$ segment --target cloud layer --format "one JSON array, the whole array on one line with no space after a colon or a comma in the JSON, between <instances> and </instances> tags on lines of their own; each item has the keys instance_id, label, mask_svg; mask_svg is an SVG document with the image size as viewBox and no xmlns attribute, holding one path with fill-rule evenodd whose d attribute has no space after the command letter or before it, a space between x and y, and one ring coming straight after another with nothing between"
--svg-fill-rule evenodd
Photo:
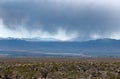
<instances>
[{"instance_id":1,"label":"cloud layer","mask_svg":"<svg viewBox=\"0 0 120 79\"><path fill-rule=\"evenodd\" d=\"M120 31L119 33L120 27L120 8L119 4L120 2L116 0L69 0L34 0L36 1L28 0L2 0L0 2L0 37L4 37L5 38L9 37L20 38L31 38L50 39L54 39L64 41L71 41L75 40L76 41L80 41L94 39L103 38L107 38L120 39Z\"/></svg>"}]
</instances>

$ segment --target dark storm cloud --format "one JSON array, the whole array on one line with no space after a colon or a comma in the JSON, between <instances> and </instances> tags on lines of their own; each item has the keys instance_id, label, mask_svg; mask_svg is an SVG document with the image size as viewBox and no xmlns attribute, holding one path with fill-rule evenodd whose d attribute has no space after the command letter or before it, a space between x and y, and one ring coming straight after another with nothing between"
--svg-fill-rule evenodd
<instances>
[{"instance_id":1,"label":"dark storm cloud","mask_svg":"<svg viewBox=\"0 0 120 79\"><path fill-rule=\"evenodd\" d=\"M117 30L120 29L119 22L119 16L116 16L116 11L116 9L114 13L114 8L109 6L110 5L103 4L104 2L100 4L97 2L91 0L91 2L76 0L75 1L71 0L70 1L66 0L65 1L59 0L37 0L35 1L29 0L24 1L26 0L17 1L13 0L9 1L8 0L4 1L1 1L0 4L0 18L2 19L5 26L3 26L12 30L16 30L20 28L20 27L28 29L30 31L34 30L39 29L43 31L48 31L46 32L55 34L57 30L60 28L64 29L67 35L68 34L69 36L69 33L74 31L77 32L77 36L78 40L83 40L100 37L111 37L111 34ZM119 8L117 10L119 12L118 10Z\"/></svg>"}]
</instances>

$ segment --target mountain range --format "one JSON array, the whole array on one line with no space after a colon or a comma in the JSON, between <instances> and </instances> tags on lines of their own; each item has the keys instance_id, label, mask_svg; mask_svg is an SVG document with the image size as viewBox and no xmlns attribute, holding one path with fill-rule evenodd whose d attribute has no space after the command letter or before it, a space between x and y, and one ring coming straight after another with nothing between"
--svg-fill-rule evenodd
<instances>
[{"instance_id":1,"label":"mountain range","mask_svg":"<svg viewBox=\"0 0 120 79\"><path fill-rule=\"evenodd\" d=\"M77 41L69 42L50 41L34 41L36 40L32 41L27 39L18 39L10 38L6 39L1 38L0 41L0 57L120 57L120 40L110 39L101 39L86 41L81 42Z\"/></svg>"}]
</instances>

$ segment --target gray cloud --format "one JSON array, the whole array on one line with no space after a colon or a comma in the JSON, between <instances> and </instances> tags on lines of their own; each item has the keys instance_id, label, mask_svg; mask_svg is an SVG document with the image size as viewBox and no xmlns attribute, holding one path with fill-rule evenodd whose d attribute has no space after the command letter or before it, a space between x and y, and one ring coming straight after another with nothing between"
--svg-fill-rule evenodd
<instances>
[{"instance_id":1,"label":"gray cloud","mask_svg":"<svg viewBox=\"0 0 120 79\"><path fill-rule=\"evenodd\" d=\"M74 33L74 40L84 40L100 38L112 38L119 39L120 37L118 37L120 33L119 32L120 26L119 19L120 21L119 14L119 9L117 5L116 7L116 3L112 3L115 1L109 2L107 0L107 3L103 1L103 2L100 3L95 1L95 0L86 1L78 0L64 0L66 1L58 0L37 0L35 1L29 0L24 1L26 0L17 1L13 0L9 1L8 0L4 1L1 1L0 4L0 17L2 20L4 25L4 29L6 29L6 28L12 31L19 31L19 29L24 28L28 32L32 32L38 30L42 31L40 35L44 32L49 36L52 38L52 36L56 37L58 36L54 34L59 32L57 31L60 29L62 29L61 33L64 31L63 37L71 37L72 33ZM23 32L22 30L20 33ZM2 34L1 37L3 36ZM10 37L12 36L11 34ZM62 34L61 37L62 39ZM70 39L65 39L68 40Z\"/></svg>"}]
</instances>

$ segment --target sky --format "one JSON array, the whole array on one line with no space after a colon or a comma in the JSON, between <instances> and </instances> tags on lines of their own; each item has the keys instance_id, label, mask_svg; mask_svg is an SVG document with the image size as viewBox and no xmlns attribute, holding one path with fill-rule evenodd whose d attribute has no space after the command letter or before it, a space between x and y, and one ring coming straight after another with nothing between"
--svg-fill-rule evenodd
<instances>
[{"instance_id":1,"label":"sky","mask_svg":"<svg viewBox=\"0 0 120 79\"><path fill-rule=\"evenodd\" d=\"M46 40L71 41L82 41L98 39L110 38L113 39L120 39L120 1L118 0L0 0L0 38L6 38L10 37L15 38L22 38L39 39Z\"/></svg>"}]
</instances>

